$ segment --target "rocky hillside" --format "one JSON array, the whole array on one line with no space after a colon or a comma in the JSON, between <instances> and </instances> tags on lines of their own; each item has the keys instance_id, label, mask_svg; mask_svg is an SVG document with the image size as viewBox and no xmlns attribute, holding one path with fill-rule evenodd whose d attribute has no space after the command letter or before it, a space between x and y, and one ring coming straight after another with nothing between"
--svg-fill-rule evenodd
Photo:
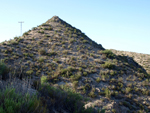
<instances>
[{"instance_id":1,"label":"rocky hillside","mask_svg":"<svg viewBox=\"0 0 150 113\"><path fill-rule=\"evenodd\" d=\"M111 49L112 52L117 55L127 56L131 57L140 65L146 70L149 75L150 73L150 54L145 54L132 52L124 51L120 51Z\"/></svg>"},{"instance_id":2,"label":"rocky hillside","mask_svg":"<svg viewBox=\"0 0 150 113\"><path fill-rule=\"evenodd\" d=\"M12 40L7 41L0 43L0 58L9 68L13 76L13 74L21 80L25 77L31 78L31 88L34 89L47 99L43 102L47 103L48 112L54 113L58 112L63 113L72 113L74 108L72 107L78 105L78 104L71 106L69 109L68 106L74 103L74 101L66 106L64 106L69 100L65 102L59 101L65 98L58 99L62 93L60 92L66 90L66 89L79 94L83 97L86 97L86 101L84 101L84 108L92 107L92 110L90 112L100 113L104 112L109 113L130 113L128 112L137 113L137 112L142 113L150 112L150 97L149 76L145 70L137 63L136 63L132 57L123 56L112 53L110 50L105 50L102 45L97 43L93 41L78 29L72 26L56 16L54 16L49 20L41 25L33 28L27 32L26 32L20 37L16 37ZM55 90L50 90L54 92L48 93L40 88L41 86L37 84L40 78L43 80L44 78L44 83L61 90L58 94ZM9 74L5 73L6 74L2 74L2 80L5 80L9 78ZM82 111L76 111L76 113L80 113ZM54 105L51 103L59 103ZM57 98L53 98L57 96Z\"/></svg>"}]
</instances>

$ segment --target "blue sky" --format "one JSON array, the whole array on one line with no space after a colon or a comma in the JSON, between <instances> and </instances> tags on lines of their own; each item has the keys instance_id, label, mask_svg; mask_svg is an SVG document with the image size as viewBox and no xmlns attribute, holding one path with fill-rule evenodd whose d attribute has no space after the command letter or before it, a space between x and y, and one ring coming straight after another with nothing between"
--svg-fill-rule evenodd
<instances>
[{"instance_id":1,"label":"blue sky","mask_svg":"<svg viewBox=\"0 0 150 113\"><path fill-rule=\"evenodd\" d=\"M150 0L78 0L74 1L68 0L23 0L0 0L0 42L11 39L16 36L20 36L20 25L17 21L24 21L23 26L22 32L28 31L30 29L45 22L53 16L56 15L70 24L75 27L79 29L83 32L89 37L93 40L100 44L102 44L104 48L109 49L113 49L143 53L150 54Z\"/></svg>"}]
</instances>

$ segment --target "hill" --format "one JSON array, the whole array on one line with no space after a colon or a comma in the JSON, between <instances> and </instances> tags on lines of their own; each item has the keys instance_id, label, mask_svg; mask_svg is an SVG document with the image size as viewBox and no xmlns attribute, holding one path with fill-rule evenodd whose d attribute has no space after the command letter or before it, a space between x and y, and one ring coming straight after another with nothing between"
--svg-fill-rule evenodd
<instances>
[{"instance_id":1,"label":"hill","mask_svg":"<svg viewBox=\"0 0 150 113\"><path fill-rule=\"evenodd\" d=\"M135 52L121 51L111 49L111 51L117 55L127 56L131 57L140 65L146 70L149 75L150 73L150 55L148 54L137 53Z\"/></svg>"},{"instance_id":2,"label":"hill","mask_svg":"<svg viewBox=\"0 0 150 113\"><path fill-rule=\"evenodd\" d=\"M74 112L79 113L83 112L88 113L95 113L99 112L100 113L104 112L109 113L118 113L139 112L143 113L150 112L150 103L149 98L150 94L149 87L149 76L144 68L134 61L132 57L123 56L115 54L109 50L104 49L101 44L97 44L97 43L93 41L80 30L72 26L58 17L59 16L55 16L50 19L44 23L37 27L32 28L32 29L25 33L20 37L16 37L12 40L7 41L0 43L0 50L1 68L0 68L2 77L1 80L9 84L10 78L13 80L19 80L16 82L12 82L11 86L16 88L14 84L21 84L17 86L22 86L22 81L28 81L30 88L26 84L27 90L31 95L37 93L40 100L39 104L35 103L31 111L38 112L44 109L43 106L45 105L46 112L54 113L58 112L63 113L70 113ZM22 90L19 92L23 92ZM92 107L88 109L88 107Z\"/></svg>"}]
</instances>

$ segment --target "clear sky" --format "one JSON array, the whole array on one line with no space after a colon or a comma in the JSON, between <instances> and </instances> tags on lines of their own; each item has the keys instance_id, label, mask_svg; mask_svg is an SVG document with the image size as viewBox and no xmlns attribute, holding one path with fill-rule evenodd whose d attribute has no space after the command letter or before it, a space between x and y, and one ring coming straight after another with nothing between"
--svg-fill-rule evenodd
<instances>
[{"instance_id":1,"label":"clear sky","mask_svg":"<svg viewBox=\"0 0 150 113\"><path fill-rule=\"evenodd\" d=\"M23 26L22 32L28 31L30 29L45 22L53 16L56 15L70 24L75 27L79 29L83 32L89 37L96 42L100 44L107 49L113 49L143 53L150 54L150 0L0 0L0 42L11 39L16 36L20 36L20 25L17 21L24 21Z\"/></svg>"}]
</instances>

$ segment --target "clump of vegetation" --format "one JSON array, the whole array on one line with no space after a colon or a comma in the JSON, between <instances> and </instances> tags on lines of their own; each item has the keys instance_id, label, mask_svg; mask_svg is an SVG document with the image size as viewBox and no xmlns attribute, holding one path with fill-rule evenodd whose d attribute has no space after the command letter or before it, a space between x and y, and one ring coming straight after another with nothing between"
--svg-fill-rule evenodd
<instances>
[{"instance_id":1,"label":"clump of vegetation","mask_svg":"<svg viewBox=\"0 0 150 113\"><path fill-rule=\"evenodd\" d=\"M18 45L18 42L16 41L11 41L11 44L14 45Z\"/></svg>"},{"instance_id":2,"label":"clump of vegetation","mask_svg":"<svg viewBox=\"0 0 150 113\"><path fill-rule=\"evenodd\" d=\"M65 77L69 78L72 74L72 73L74 70L74 68L70 66L71 67L69 67L65 69L61 69L59 73L59 75Z\"/></svg>"},{"instance_id":3,"label":"clump of vegetation","mask_svg":"<svg viewBox=\"0 0 150 113\"><path fill-rule=\"evenodd\" d=\"M104 92L105 92L105 96L109 98L111 97L111 93L109 89L107 87Z\"/></svg>"},{"instance_id":4,"label":"clump of vegetation","mask_svg":"<svg viewBox=\"0 0 150 113\"><path fill-rule=\"evenodd\" d=\"M29 70L25 72L27 73L25 74L29 75L33 74L33 70Z\"/></svg>"},{"instance_id":5,"label":"clump of vegetation","mask_svg":"<svg viewBox=\"0 0 150 113\"><path fill-rule=\"evenodd\" d=\"M52 51L47 55L52 56L53 55L57 55L57 53L58 52Z\"/></svg>"},{"instance_id":6,"label":"clump of vegetation","mask_svg":"<svg viewBox=\"0 0 150 113\"><path fill-rule=\"evenodd\" d=\"M73 87L76 89L78 85L78 81L74 81L73 83Z\"/></svg>"},{"instance_id":7,"label":"clump of vegetation","mask_svg":"<svg viewBox=\"0 0 150 113\"><path fill-rule=\"evenodd\" d=\"M88 43L88 41L86 40L81 41L84 43Z\"/></svg>"},{"instance_id":8,"label":"clump of vegetation","mask_svg":"<svg viewBox=\"0 0 150 113\"><path fill-rule=\"evenodd\" d=\"M46 106L44 107L41 102L40 99L37 98L37 95L30 96L29 94L25 94L24 96L21 94L16 93L14 88L7 88L4 90L0 90L0 113L28 113L26 112L31 113L46 113L47 109L46 111Z\"/></svg>"},{"instance_id":9,"label":"clump of vegetation","mask_svg":"<svg viewBox=\"0 0 150 113\"><path fill-rule=\"evenodd\" d=\"M110 50L106 50L108 49L101 51L101 53L106 55L106 57L111 58L115 57L115 54Z\"/></svg>"},{"instance_id":10,"label":"clump of vegetation","mask_svg":"<svg viewBox=\"0 0 150 113\"><path fill-rule=\"evenodd\" d=\"M98 95L95 94L95 88L92 88L91 92L87 95L90 97L94 98Z\"/></svg>"},{"instance_id":11,"label":"clump of vegetation","mask_svg":"<svg viewBox=\"0 0 150 113\"><path fill-rule=\"evenodd\" d=\"M2 80L3 78L4 80L8 78L8 74L9 70L5 63L1 60L0 63L0 75L2 76Z\"/></svg>"},{"instance_id":12,"label":"clump of vegetation","mask_svg":"<svg viewBox=\"0 0 150 113\"><path fill-rule=\"evenodd\" d=\"M42 26L49 26L49 24L43 23Z\"/></svg>"},{"instance_id":13,"label":"clump of vegetation","mask_svg":"<svg viewBox=\"0 0 150 113\"><path fill-rule=\"evenodd\" d=\"M44 57L39 57L38 61L40 62L44 62Z\"/></svg>"},{"instance_id":14,"label":"clump of vegetation","mask_svg":"<svg viewBox=\"0 0 150 113\"><path fill-rule=\"evenodd\" d=\"M71 81L76 81L80 79L82 75L82 73L78 72L77 74L73 75L70 76Z\"/></svg>"},{"instance_id":15,"label":"clump of vegetation","mask_svg":"<svg viewBox=\"0 0 150 113\"><path fill-rule=\"evenodd\" d=\"M44 34L44 31L38 31L38 33Z\"/></svg>"},{"instance_id":16,"label":"clump of vegetation","mask_svg":"<svg viewBox=\"0 0 150 113\"><path fill-rule=\"evenodd\" d=\"M48 30L53 30L53 28L51 27L49 27Z\"/></svg>"},{"instance_id":17,"label":"clump of vegetation","mask_svg":"<svg viewBox=\"0 0 150 113\"><path fill-rule=\"evenodd\" d=\"M87 76L89 74L87 72L83 72L83 76Z\"/></svg>"},{"instance_id":18,"label":"clump of vegetation","mask_svg":"<svg viewBox=\"0 0 150 113\"><path fill-rule=\"evenodd\" d=\"M96 80L97 83L98 81L98 84L101 80L99 76Z\"/></svg>"},{"instance_id":19,"label":"clump of vegetation","mask_svg":"<svg viewBox=\"0 0 150 113\"><path fill-rule=\"evenodd\" d=\"M114 67L114 66L111 62L107 61L106 60L105 64L102 64L103 69L104 68L113 69Z\"/></svg>"},{"instance_id":20,"label":"clump of vegetation","mask_svg":"<svg viewBox=\"0 0 150 113\"><path fill-rule=\"evenodd\" d=\"M60 62L58 58L55 58L54 61L58 63Z\"/></svg>"},{"instance_id":21,"label":"clump of vegetation","mask_svg":"<svg viewBox=\"0 0 150 113\"><path fill-rule=\"evenodd\" d=\"M28 35L28 32L26 32L22 35Z\"/></svg>"},{"instance_id":22,"label":"clump of vegetation","mask_svg":"<svg viewBox=\"0 0 150 113\"><path fill-rule=\"evenodd\" d=\"M61 86L60 89L55 87L53 87L48 84L43 84L44 83L43 81L42 85L39 91L42 93L42 97L44 97L46 98L42 101L45 101L47 104L47 108L48 108L49 112L50 112L54 109L56 110L59 109L57 108L62 109L68 112L79 113L90 113L94 112L94 108L93 110L91 107L86 109L84 108L84 104L85 98L84 98L78 93L76 93L69 88L68 88L64 85ZM78 81L76 81L74 82L74 86L75 88L78 83ZM47 103L51 103L52 104L49 104ZM51 99L48 99L49 98ZM69 107L66 107L67 106Z\"/></svg>"},{"instance_id":23,"label":"clump of vegetation","mask_svg":"<svg viewBox=\"0 0 150 113\"><path fill-rule=\"evenodd\" d=\"M38 51L40 55L45 55L46 54L46 50L42 49L41 49Z\"/></svg>"}]
</instances>

